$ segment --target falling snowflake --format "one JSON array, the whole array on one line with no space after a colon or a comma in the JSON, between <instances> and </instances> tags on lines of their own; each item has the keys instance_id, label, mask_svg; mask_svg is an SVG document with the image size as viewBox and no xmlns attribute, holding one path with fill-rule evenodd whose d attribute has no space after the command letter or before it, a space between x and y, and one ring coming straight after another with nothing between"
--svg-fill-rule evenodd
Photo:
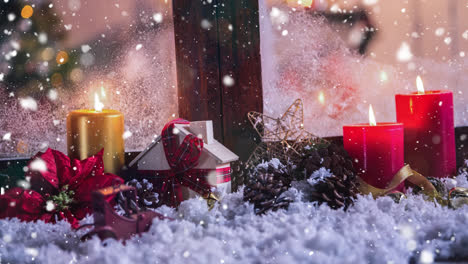
<instances>
[{"instance_id":1,"label":"falling snowflake","mask_svg":"<svg viewBox=\"0 0 468 264\"><path fill-rule=\"evenodd\" d=\"M143 46L142 44L137 44L135 48L137 51L141 49Z\"/></svg>"},{"instance_id":2,"label":"falling snowflake","mask_svg":"<svg viewBox=\"0 0 468 264\"><path fill-rule=\"evenodd\" d=\"M33 171L46 172L47 170L47 165L44 160L40 159L41 158L36 158L30 163L29 168Z\"/></svg>"},{"instance_id":3,"label":"falling snowflake","mask_svg":"<svg viewBox=\"0 0 468 264\"><path fill-rule=\"evenodd\" d=\"M163 17L161 13L157 13L153 14L153 20L157 23L161 23L163 21Z\"/></svg>"},{"instance_id":4,"label":"falling snowflake","mask_svg":"<svg viewBox=\"0 0 468 264\"><path fill-rule=\"evenodd\" d=\"M49 211L49 212L54 210L55 208L55 206L53 202L49 200L48 202L47 200L46 206L46 210Z\"/></svg>"},{"instance_id":5,"label":"falling snowflake","mask_svg":"<svg viewBox=\"0 0 468 264\"><path fill-rule=\"evenodd\" d=\"M212 26L212 25L207 19L203 19L201 22L201 27L206 30L210 30Z\"/></svg>"},{"instance_id":6,"label":"falling snowflake","mask_svg":"<svg viewBox=\"0 0 468 264\"><path fill-rule=\"evenodd\" d=\"M38 105L36 101L31 97L27 97L25 98L21 98L19 99L21 107L26 110L36 111L38 109Z\"/></svg>"},{"instance_id":7,"label":"falling snowflake","mask_svg":"<svg viewBox=\"0 0 468 264\"><path fill-rule=\"evenodd\" d=\"M437 36L441 36L445 33L445 29L442 27L440 27L435 30L435 35Z\"/></svg>"},{"instance_id":8,"label":"falling snowflake","mask_svg":"<svg viewBox=\"0 0 468 264\"><path fill-rule=\"evenodd\" d=\"M40 44L46 44L48 39L47 34L42 32L38 34L38 40Z\"/></svg>"},{"instance_id":9,"label":"falling snowflake","mask_svg":"<svg viewBox=\"0 0 468 264\"><path fill-rule=\"evenodd\" d=\"M413 57L410 47L407 42L402 42L401 46L400 47L397 52L397 57L398 61L405 62L410 61Z\"/></svg>"},{"instance_id":10,"label":"falling snowflake","mask_svg":"<svg viewBox=\"0 0 468 264\"><path fill-rule=\"evenodd\" d=\"M131 137L132 136L132 132L128 130L124 132L123 135L123 139L127 139Z\"/></svg>"},{"instance_id":11,"label":"falling snowflake","mask_svg":"<svg viewBox=\"0 0 468 264\"><path fill-rule=\"evenodd\" d=\"M373 5L374 5L378 3L378 0L363 0L363 3L366 5L370 5L368 6Z\"/></svg>"},{"instance_id":12,"label":"falling snowflake","mask_svg":"<svg viewBox=\"0 0 468 264\"><path fill-rule=\"evenodd\" d=\"M10 13L9 15L8 13L8 21L12 22L13 21L15 20L16 16L14 13Z\"/></svg>"},{"instance_id":13,"label":"falling snowflake","mask_svg":"<svg viewBox=\"0 0 468 264\"><path fill-rule=\"evenodd\" d=\"M235 81L234 80L231 76L227 75L226 74L223 78L223 83L224 85L229 87L234 85Z\"/></svg>"},{"instance_id":14,"label":"falling snowflake","mask_svg":"<svg viewBox=\"0 0 468 264\"><path fill-rule=\"evenodd\" d=\"M448 45L452 42L452 41L451 37L447 37L444 39L444 43Z\"/></svg>"},{"instance_id":15,"label":"falling snowflake","mask_svg":"<svg viewBox=\"0 0 468 264\"><path fill-rule=\"evenodd\" d=\"M91 47L88 45L86 44L81 46L81 51L84 53L86 53L91 50Z\"/></svg>"},{"instance_id":16,"label":"falling snowflake","mask_svg":"<svg viewBox=\"0 0 468 264\"><path fill-rule=\"evenodd\" d=\"M13 133L9 132L5 134L4 134L2 139L6 141L10 141L11 139L11 134Z\"/></svg>"},{"instance_id":17,"label":"falling snowflake","mask_svg":"<svg viewBox=\"0 0 468 264\"><path fill-rule=\"evenodd\" d=\"M53 101L57 100L58 96L58 93L56 89L50 89L47 95L48 98Z\"/></svg>"}]
</instances>

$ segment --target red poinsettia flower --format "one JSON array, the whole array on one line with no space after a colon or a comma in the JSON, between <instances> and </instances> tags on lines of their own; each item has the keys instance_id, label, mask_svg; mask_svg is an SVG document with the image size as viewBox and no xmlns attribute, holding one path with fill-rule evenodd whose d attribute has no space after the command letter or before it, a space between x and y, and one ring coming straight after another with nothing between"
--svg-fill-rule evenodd
<instances>
[{"instance_id":1,"label":"red poinsettia flower","mask_svg":"<svg viewBox=\"0 0 468 264\"><path fill-rule=\"evenodd\" d=\"M103 150L91 157L81 161L77 160L70 161L70 158L64 154L56 150L49 149L44 153L39 153L31 159L28 165L28 171L26 175L31 184L31 190L26 190L19 188L13 188L9 190L3 195L0 196L0 218L16 217L24 221L32 221L41 220L54 223L58 220L64 219L68 221L74 228L78 227L78 221L91 212L91 193L96 190L117 184L123 184L123 179L115 175L108 173L104 173L103 154ZM109 197L107 202L111 202L113 197Z\"/></svg>"}]
</instances>

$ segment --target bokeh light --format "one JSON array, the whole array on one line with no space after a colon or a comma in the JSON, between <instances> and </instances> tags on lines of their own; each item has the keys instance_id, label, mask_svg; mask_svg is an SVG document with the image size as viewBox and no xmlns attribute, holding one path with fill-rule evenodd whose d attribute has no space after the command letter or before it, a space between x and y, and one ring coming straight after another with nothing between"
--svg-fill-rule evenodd
<instances>
[{"instance_id":1,"label":"bokeh light","mask_svg":"<svg viewBox=\"0 0 468 264\"><path fill-rule=\"evenodd\" d=\"M56 58L56 62L61 65L66 63L67 62L69 58L67 53L64 51L59 51L57 54Z\"/></svg>"},{"instance_id":2,"label":"bokeh light","mask_svg":"<svg viewBox=\"0 0 468 264\"><path fill-rule=\"evenodd\" d=\"M26 19L30 18L33 14L33 10L32 6L28 5L25 5L22 10L21 12L21 16Z\"/></svg>"}]
</instances>

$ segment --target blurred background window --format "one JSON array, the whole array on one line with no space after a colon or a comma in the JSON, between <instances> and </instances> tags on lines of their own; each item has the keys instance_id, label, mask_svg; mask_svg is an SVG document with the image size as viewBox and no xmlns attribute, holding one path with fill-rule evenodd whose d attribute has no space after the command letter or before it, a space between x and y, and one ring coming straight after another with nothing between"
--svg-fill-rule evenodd
<instances>
[{"instance_id":1,"label":"blurred background window","mask_svg":"<svg viewBox=\"0 0 468 264\"><path fill-rule=\"evenodd\" d=\"M172 19L172 2L165 0L133 0L105 1L77 0L0 0L0 157L27 156L49 147L65 151L65 120L67 112L73 109L92 108L94 92L98 92L103 97L104 107L122 111L125 115L126 139L126 148L130 150L143 149L157 134L164 123L177 116L177 103L174 41Z\"/></svg>"}]
</instances>

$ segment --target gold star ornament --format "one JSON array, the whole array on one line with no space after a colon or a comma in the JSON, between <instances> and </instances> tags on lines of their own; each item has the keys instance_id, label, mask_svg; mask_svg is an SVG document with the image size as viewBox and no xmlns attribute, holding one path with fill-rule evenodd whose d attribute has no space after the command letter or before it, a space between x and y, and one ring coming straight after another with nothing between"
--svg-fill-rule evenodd
<instances>
[{"instance_id":1,"label":"gold star ornament","mask_svg":"<svg viewBox=\"0 0 468 264\"><path fill-rule=\"evenodd\" d=\"M262 141L257 147L249 159L248 164L256 162L259 158L263 158L266 156L273 158L277 158L282 162L298 160L301 155L301 150L304 146L318 142L321 139L304 129L303 114L303 104L301 99L294 100L294 102L281 117L276 118L254 111L248 113L248 118L254 128L262 139Z\"/></svg>"}]
</instances>

